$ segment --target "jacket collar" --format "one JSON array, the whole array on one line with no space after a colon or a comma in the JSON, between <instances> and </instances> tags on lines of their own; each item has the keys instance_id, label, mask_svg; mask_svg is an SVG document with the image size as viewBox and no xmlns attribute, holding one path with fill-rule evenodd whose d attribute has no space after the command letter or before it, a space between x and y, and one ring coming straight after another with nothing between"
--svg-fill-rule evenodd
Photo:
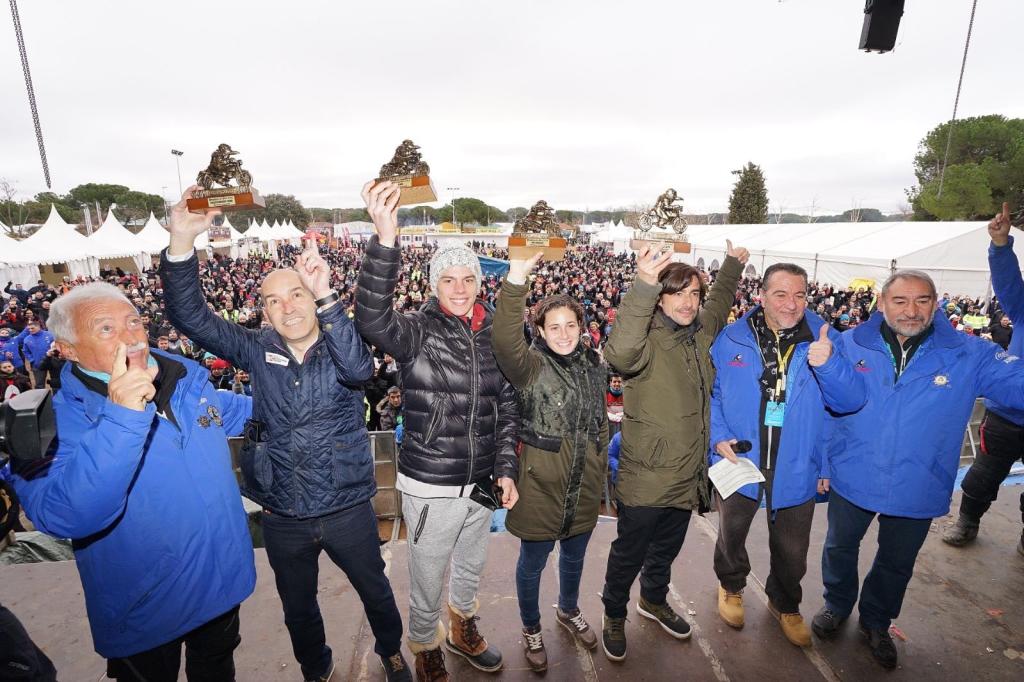
<instances>
[{"instance_id":1,"label":"jacket collar","mask_svg":"<svg viewBox=\"0 0 1024 682\"><path fill-rule=\"evenodd\" d=\"M727 337L734 342L753 347L757 346L750 324L750 318L762 307L758 305L751 309L738 320L725 328L724 332ZM825 321L814 312L808 309L804 314L802 322L807 324L812 334L816 339L821 326Z\"/></svg>"},{"instance_id":2,"label":"jacket collar","mask_svg":"<svg viewBox=\"0 0 1024 682\"><path fill-rule=\"evenodd\" d=\"M432 296L420 307L420 311L447 324L463 324L461 320L453 315L446 313L442 308L436 296ZM473 331L483 331L491 326L494 309L487 302L478 299L474 304L474 308L480 307L483 310L484 316L479 330Z\"/></svg>"}]
</instances>

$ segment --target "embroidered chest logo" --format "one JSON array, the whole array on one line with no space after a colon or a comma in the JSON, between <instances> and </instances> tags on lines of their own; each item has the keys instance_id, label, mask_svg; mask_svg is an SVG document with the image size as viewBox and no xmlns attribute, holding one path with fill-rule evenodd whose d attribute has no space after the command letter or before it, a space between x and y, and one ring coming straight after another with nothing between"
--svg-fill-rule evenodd
<instances>
[{"instance_id":1,"label":"embroidered chest logo","mask_svg":"<svg viewBox=\"0 0 1024 682\"><path fill-rule=\"evenodd\" d=\"M738 367L746 367L748 363L744 363L742 354L736 354L728 363L729 366Z\"/></svg>"},{"instance_id":2,"label":"embroidered chest logo","mask_svg":"<svg viewBox=\"0 0 1024 682\"><path fill-rule=\"evenodd\" d=\"M199 416L197 419L198 424L203 428L208 428L212 423L219 427L223 427L223 421L221 416L216 407L209 405L207 408L207 413Z\"/></svg>"},{"instance_id":3,"label":"embroidered chest logo","mask_svg":"<svg viewBox=\"0 0 1024 682\"><path fill-rule=\"evenodd\" d=\"M933 382L934 386L942 388L947 386L949 382L948 376L940 374L934 377Z\"/></svg>"},{"instance_id":4,"label":"embroidered chest logo","mask_svg":"<svg viewBox=\"0 0 1024 682\"><path fill-rule=\"evenodd\" d=\"M862 373L866 373L871 371L871 368L867 366L865 360L862 359L857 362L855 366L855 370Z\"/></svg>"}]
</instances>

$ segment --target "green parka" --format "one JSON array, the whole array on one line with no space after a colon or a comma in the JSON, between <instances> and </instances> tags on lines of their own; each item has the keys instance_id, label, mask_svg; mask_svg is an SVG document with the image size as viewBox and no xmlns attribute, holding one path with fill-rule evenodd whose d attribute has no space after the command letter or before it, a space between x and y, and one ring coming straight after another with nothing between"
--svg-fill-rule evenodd
<instances>
[{"instance_id":1,"label":"green parka","mask_svg":"<svg viewBox=\"0 0 1024 682\"><path fill-rule=\"evenodd\" d=\"M605 360L624 376L624 413L616 497L628 506L669 507L697 510L701 502L707 505L707 460L709 448L710 400L715 371L709 353L713 341L726 323L743 266L736 258L729 256L725 260L693 325L687 328L673 329L657 311L661 287L637 279L624 297L604 352Z\"/></svg>"},{"instance_id":2,"label":"green parka","mask_svg":"<svg viewBox=\"0 0 1024 682\"><path fill-rule=\"evenodd\" d=\"M607 386L607 370L594 351L581 345L569 356L561 356L549 349L540 339L531 347L527 345L523 331L523 313L529 286L506 282L502 286L493 320L492 344L499 367L518 392L521 416L518 487L519 501L507 514L506 526L510 533L524 540L539 541L560 539L591 531L596 524L607 468L608 427L604 399Z\"/></svg>"}]
</instances>

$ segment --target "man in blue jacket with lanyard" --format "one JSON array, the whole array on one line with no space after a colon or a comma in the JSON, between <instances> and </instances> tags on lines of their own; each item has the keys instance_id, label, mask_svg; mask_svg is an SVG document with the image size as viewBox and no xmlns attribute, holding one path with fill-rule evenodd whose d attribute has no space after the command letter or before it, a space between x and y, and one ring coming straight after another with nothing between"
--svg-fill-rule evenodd
<instances>
[{"instance_id":1,"label":"man in blue jacket with lanyard","mask_svg":"<svg viewBox=\"0 0 1024 682\"><path fill-rule=\"evenodd\" d=\"M336 670L317 599L319 556L323 550L345 573L362 602L388 680L411 680L411 673L401 654L402 623L381 555L376 518L370 501L376 490L373 459L365 423L361 385L373 374L372 356L331 288L329 267L313 247L298 255L295 267L268 272L260 287L264 312L272 328L251 331L209 310L200 284L194 239L209 228L218 211L202 215L189 213L185 202L195 188L191 186L170 214L170 245L163 255L160 269L169 320L191 340L249 374L253 395L253 420L246 425L245 441L240 456L244 494L264 507L261 519L267 556L273 570L294 653L306 680L328 681Z\"/></svg>"},{"instance_id":2,"label":"man in blue jacket with lanyard","mask_svg":"<svg viewBox=\"0 0 1024 682\"><path fill-rule=\"evenodd\" d=\"M936 308L937 296L933 281L925 271L905 270L894 273L882 287L877 311L867 322L841 335L841 349L864 379L869 399L859 412L833 419L826 457L832 475L827 530L822 562L825 604L811 622L818 637L833 638L858 603L860 626L875 659L887 669L897 666L898 653L888 631L892 619L898 616L916 559L933 519L948 514L964 431L976 399L983 395L1015 409L1024 408L1024 363L989 341L957 332ZM877 553L858 595L858 554L863 537L875 515L879 517Z\"/></svg>"},{"instance_id":3,"label":"man in blue jacket with lanyard","mask_svg":"<svg viewBox=\"0 0 1024 682\"><path fill-rule=\"evenodd\" d=\"M969 469L961 486L963 493L958 519L945 530L942 539L950 545L963 546L973 541L977 536L981 518L995 500L1000 486L1015 462L1024 458L1024 409L1007 406L989 398L985 403L986 411L981 427L981 452ZM993 289L1004 311L1018 330L1024 329L1024 285L1017 256L1013 249L1014 238L1009 235L1011 224L1008 203L1003 203L1002 213L990 222L988 228L991 239L988 254ZM1008 349L1009 353L1019 357L1024 355L1024 331L1012 335ZM1024 531L1016 550L1024 556ZM1020 510L1024 521L1024 492L1020 497Z\"/></svg>"},{"instance_id":4,"label":"man in blue jacket with lanyard","mask_svg":"<svg viewBox=\"0 0 1024 682\"><path fill-rule=\"evenodd\" d=\"M239 644L238 605L254 590L255 574L252 545L226 439L239 433L251 412L251 399L211 389L206 371L194 362L148 349L146 333L136 309L118 288L104 282L77 287L53 304L48 322L67 360L61 374L62 389L53 399L58 444L54 455L15 469L14 485L26 512L37 528L53 536L72 539L96 652L108 659L108 676L123 681L175 682L178 678L182 644L186 652L186 673L189 681L234 681L233 651Z\"/></svg>"},{"instance_id":5,"label":"man in blue jacket with lanyard","mask_svg":"<svg viewBox=\"0 0 1024 682\"><path fill-rule=\"evenodd\" d=\"M727 498L715 494L720 526L714 554L714 567L720 583L718 594L719 615L730 627L742 628L745 621L741 594L751 567L744 543L762 496L766 499L771 567L765 586L772 610L778 615L784 635L796 646L811 646L811 634L798 610L802 597L800 582L804 575L816 494L828 490L828 474L822 472L820 448L824 434L828 410L845 414L859 409L865 402L864 382L838 348L839 334L828 323L806 309L807 272L795 264L778 263L765 270L761 288L761 304L721 332L710 350L717 370L711 401L711 462L743 456L757 463L766 481L762 484L749 484ZM732 448L740 440L752 444L748 453L737 455Z\"/></svg>"}]
</instances>

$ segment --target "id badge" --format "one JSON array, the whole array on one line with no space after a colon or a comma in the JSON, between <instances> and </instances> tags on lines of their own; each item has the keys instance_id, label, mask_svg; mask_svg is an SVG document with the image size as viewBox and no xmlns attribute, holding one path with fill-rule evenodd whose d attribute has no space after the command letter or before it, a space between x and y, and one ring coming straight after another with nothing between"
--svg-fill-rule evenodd
<instances>
[{"instance_id":1,"label":"id badge","mask_svg":"<svg viewBox=\"0 0 1024 682\"><path fill-rule=\"evenodd\" d=\"M766 406L764 422L764 426L782 428L785 414L785 408L786 404L773 401L768 401Z\"/></svg>"}]
</instances>

